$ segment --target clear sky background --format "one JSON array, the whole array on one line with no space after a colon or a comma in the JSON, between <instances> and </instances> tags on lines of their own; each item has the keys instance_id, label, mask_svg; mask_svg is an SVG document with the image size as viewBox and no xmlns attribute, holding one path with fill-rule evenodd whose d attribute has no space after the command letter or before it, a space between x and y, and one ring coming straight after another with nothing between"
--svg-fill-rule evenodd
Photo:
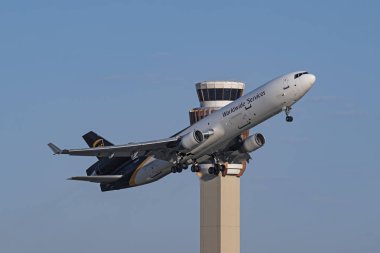
<instances>
[{"instance_id":1,"label":"clear sky background","mask_svg":"<svg viewBox=\"0 0 380 253\"><path fill-rule=\"evenodd\" d=\"M266 146L253 154L254 159L241 180L241 251L270 253L281 252L297 253L338 252L380 252L380 167L379 163L380 123L379 100L380 18L378 1L116 1L0 1L0 136L1 140L0 227L0 252L58 252L182 252L199 252L199 185L197 177L189 172L171 175L153 184L125 190L102 193L96 184L66 181L69 176L84 175L84 170L96 159L79 157L53 156L46 144L51 141L64 148L86 147L81 135L92 129L117 144L167 137L188 125L188 110L199 105L193 83L204 80L236 80L246 82L248 91L279 75L296 70L306 70L317 75L317 81L312 90L293 109L293 124L287 123L282 113L250 131L263 133L267 140Z\"/></svg>"}]
</instances>

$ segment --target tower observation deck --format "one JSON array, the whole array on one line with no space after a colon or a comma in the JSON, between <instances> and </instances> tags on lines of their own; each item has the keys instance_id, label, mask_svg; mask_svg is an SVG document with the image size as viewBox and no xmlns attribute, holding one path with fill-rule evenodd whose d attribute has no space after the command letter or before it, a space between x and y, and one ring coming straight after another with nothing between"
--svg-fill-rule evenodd
<instances>
[{"instance_id":1,"label":"tower observation deck","mask_svg":"<svg viewBox=\"0 0 380 253\"><path fill-rule=\"evenodd\" d=\"M217 110L235 100L241 97L244 91L245 84L241 82L227 81L206 81L202 82L196 83L196 89L198 97L200 104L200 108L194 108L190 113L190 120L191 124L196 122L210 114L214 111Z\"/></svg>"}]
</instances>

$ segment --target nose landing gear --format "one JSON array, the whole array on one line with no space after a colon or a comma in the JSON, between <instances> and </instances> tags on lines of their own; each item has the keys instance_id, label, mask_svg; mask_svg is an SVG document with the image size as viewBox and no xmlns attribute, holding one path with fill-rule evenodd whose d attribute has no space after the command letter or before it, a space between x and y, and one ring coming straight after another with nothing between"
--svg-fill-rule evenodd
<instances>
[{"instance_id":1,"label":"nose landing gear","mask_svg":"<svg viewBox=\"0 0 380 253\"><path fill-rule=\"evenodd\" d=\"M292 108L290 106L286 106L283 110L285 111L286 116L286 120L287 122L291 122L293 121L293 117L289 115Z\"/></svg>"}]
</instances>

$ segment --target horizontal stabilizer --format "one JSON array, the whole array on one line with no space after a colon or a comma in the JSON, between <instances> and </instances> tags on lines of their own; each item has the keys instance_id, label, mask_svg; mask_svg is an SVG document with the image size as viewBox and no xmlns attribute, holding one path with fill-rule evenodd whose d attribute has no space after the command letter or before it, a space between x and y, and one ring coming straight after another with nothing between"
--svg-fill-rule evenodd
<instances>
[{"instance_id":1,"label":"horizontal stabilizer","mask_svg":"<svg viewBox=\"0 0 380 253\"><path fill-rule=\"evenodd\" d=\"M54 154L61 154L62 152L62 150L52 143L49 143L48 145L51 150L52 150Z\"/></svg>"},{"instance_id":2,"label":"horizontal stabilizer","mask_svg":"<svg viewBox=\"0 0 380 253\"><path fill-rule=\"evenodd\" d=\"M120 175L104 175L100 176L77 176L69 178L67 179L70 180L74 180L91 182L98 183L112 183L122 178L124 176Z\"/></svg>"}]
</instances>

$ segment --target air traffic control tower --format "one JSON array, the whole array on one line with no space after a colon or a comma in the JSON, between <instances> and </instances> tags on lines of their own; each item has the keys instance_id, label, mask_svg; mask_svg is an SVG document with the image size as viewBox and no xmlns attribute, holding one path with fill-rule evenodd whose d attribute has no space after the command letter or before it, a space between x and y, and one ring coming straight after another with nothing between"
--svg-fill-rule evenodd
<instances>
[{"instance_id":1,"label":"air traffic control tower","mask_svg":"<svg viewBox=\"0 0 380 253\"><path fill-rule=\"evenodd\" d=\"M210 175L209 170L213 165L212 160L200 164L201 172L199 172L200 179L200 253L240 253L240 177L244 173L246 166L246 162L238 164L232 164L224 163L226 169L220 174ZM196 90L200 103L200 107L192 109L189 113L190 119L190 123L193 124L217 110L242 96L245 86L243 82L219 81L204 81L196 84ZM243 139L248 138L248 130L241 135Z\"/></svg>"}]
</instances>

